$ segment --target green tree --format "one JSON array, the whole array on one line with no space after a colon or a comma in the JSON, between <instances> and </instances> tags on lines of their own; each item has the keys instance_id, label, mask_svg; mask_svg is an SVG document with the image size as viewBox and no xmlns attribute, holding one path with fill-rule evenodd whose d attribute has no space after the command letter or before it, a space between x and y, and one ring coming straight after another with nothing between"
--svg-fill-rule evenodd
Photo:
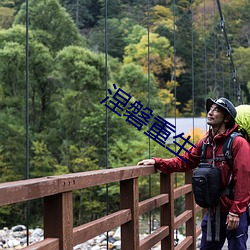
<instances>
[{"instance_id":1,"label":"green tree","mask_svg":"<svg viewBox=\"0 0 250 250\"><path fill-rule=\"evenodd\" d=\"M160 87L164 86L164 85L167 80L171 80L173 71L174 64L173 59L173 48L165 37L161 37L157 34L151 33L149 37L150 41L150 71L156 76L158 83ZM133 62L138 64L142 66L146 73L148 68L148 36L142 36L140 42L136 44L132 44L128 45L125 49L124 64ZM181 60L178 61L178 66L176 70L176 74L177 76L182 72L183 64Z\"/></svg>"},{"instance_id":2,"label":"green tree","mask_svg":"<svg viewBox=\"0 0 250 250\"><path fill-rule=\"evenodd\" d=\"M87 0L83 1L75 0L60 0L61 4L65 7L70 14L76 25L79 29L87 30L97 24L97 23L100 18L100 11L101 6L98 0Z\"/></svg>"},{"instance_id":3,"label":"green tree","mask_svg":"<svg viewBox=\"0 0 250 250\"><path fill-rule=\"evenodd\" d=\"M10 27L11 27L14 17L14 12L16 11L12 8L2 7L0 5L0 30L1 28L6 29Z\"/></svg>"},{"instance_id":4,"label":"green tree","mask_svg":"<svg viewBox=\"0 0 250 250\"><path fill-rule=\"evenodd\" d=\"M158 94L158 90L154 76L151 73L150 78L151 79L148 79L148 75L144 72L141 66L133 63L129 63L131 64L126 64L121 67L117 81L120 85L122 87L126 87L127 91L132 94L136 101L140 101L144 106L148 106L150 95L151 97L155 97L150 100L150 108L155 112L159 112L157 113L163 112L163 103L159 97Z\"/></svg>"},{"instance_id":5,"label":"green tree","mask_svg":"<svg viewBox=\"0 0 250 250\"><path fill-rule=\"evenodd\" d=\"M31 151L33 152L33 156L30 162L30 176L31 178L49 176L49 175L53 175L55 174L55 170L54 168L56 164L56 161L48 150L47 147L44 142L33 141L32 144Z\"/></svg>"},{"instance_id":6,"label":"green tree","mask_svg":"<svg viewBox=\"0 0 250 250\"><path fill-rule=\"evenodd\" d=\"M111 18L107 19L107 31L106 29L107 36L107 40L105 45L104 36L105 28L104 19L100 20L97 26L92 29L87 36L88 46L91 50L96 51L102 52L104 53L107 49L107 53L112 57L117 58L121 61L124 54L124 49L128 44L128 37L131 33L135 22L131 19L125 17L120 19L116 18Z\"/></svg>"},{"instance_id":7,"label":"green tree","mask_svg":"<svg viewBox=\"0 0 250 250\"><path fill-rule=\"evenodd\" d=\"M244 91L245 96L243 101L247 103L250 101L249 92L250 94L250 74L249 70L250 64L248 59L250 55L250 48L238 47L240 48L235 49L234 55L237 72L240 77L238 80L241 84L241 86Z\"/></svg>"},{"instance_id":8,"label":"green tree","mask_svg":"<svg viewBox=\"0 0 250 250\"><path fill-rule=\"evenodd\" d=\"M34 33L30 30L29 53L30 51L29 62L29 84L31 89L30 93L31 103L31 124L36 131L41 131L45 123L47 122L45 114L50 102L50 97L54 90L50 76L52 69L52 58L49 49L35 39ZM25 66L26 68L25 59L25 27L16 24L13 28L0 32L0 41L2 41L2 49L0 53L1 61L2 65L1 69L3 86L4 86L5 95L10 96L16 96L18 102L13 104L16 108L20 105L19 109L24 113L24 101L19 100L25 96ZM14 97L11 101L15 101Z\"/></svg>"},{"instance_id":9,"label":"green tree","mask_svg":"<svg viewBox=\"0 0 250 250\"><path fill-rule=\"evenodd\" d=\"M58 0L42 0L38 2L34 0L30 0L29 3L29 18L30 22L29 26L30 30L36 31L36 39L47 47L54 52L60 50L66 46L73 45L84 45L83 38L80 34L78 30L70 16L62 6L60 5ZM14 24L19 24L26 25L26 7L24 3L15 18Z\"/></svg>"}]
</instances>

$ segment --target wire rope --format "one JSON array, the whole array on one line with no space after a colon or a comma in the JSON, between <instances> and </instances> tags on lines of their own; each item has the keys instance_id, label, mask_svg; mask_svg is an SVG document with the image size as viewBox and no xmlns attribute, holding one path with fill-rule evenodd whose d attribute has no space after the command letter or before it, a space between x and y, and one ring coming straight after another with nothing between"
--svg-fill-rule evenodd
<instances>
[{"instance_id":1,"label":"wire rope","mask_svg":"<svg viewBox=\"0 0 250 250\"><path fill-rule=\"evenodd\" d=\"M204 28L203 33L204 31L204 90L205 90L204 92L206 98L207 96L207 50L206 33L206 0L204 0Z\"/></svg>"},{"instance_id":2,"label":"wire rope","mask_svg":"<svg viewBox=\"0 0 250 250\"><path fill-rule=\"evenodd\" d=\"M177 118L177 92L176 75L176 2L177 1L173 0L172 4L173 4L173 40L174 53L173 54L173 72L174 90L174 95L175 99L174 104L174 108L175 120L174 118L175 123L175 127L176 127L177 121L176 116ZM176 228L175 233L175 240L177 246L179 241L178 236L178 232ZM175 187L177 187L177 173L175 173ZM176 143L175 145L175 153L176 151ZM175 132L175 137L176 135L176 130Z\"/></svg>"},{"instance_id":3,"label":"wire rope","mask_svg":"<svg viewBox=\"0 0 250 250\"><path fill-rule=\"evenodd\" d=\"M79 29L79 0L76 0L76 25Z\"/></svg>"},{"instance_id":4,"label":"wire rope","mask_svg":"<svg viewBox=\"0 0 250 250\"><path fill-rule=\"evenodd\" d=\"M147 52L148 56L147 60L148 60L148 97L148 108L150 108L150 69L151 71L150 64L150 10L150 0L147 0L147 13L148 11L147 18L147 32L148 46L148 50ZM148 178L149 197L151 197L152 193L151 186L151 175L149 175ZM152 226L152 213L150 210L149 215L149 231L151 234ZM150 138L148 138L148 158L152 157L151 156L151 147Z\"/></svg>"},{"instance_id":5,"label":"wire rope","mask_svg":"<svg viewBox=\"0 0 250 250\"><path fill-rule=\"evenodd\" d=\"M26 43L25 47L26 65L25 69L26 73L26 105L25 103L26 109L26 117L25 121L26 127L26 170L25 179L29 179L29 0L26 0ZM28 202L26 202L25 210L26 218L26 226L27 234L26 232L27 245L29 245L29 217L30 203Z\"/></svg>"},{"instance_id":6,"label":"wire rope","mask_svg":"<svg viewBox=\"0 0 250 250\"><path fill-rule=\"evenodd\" d=\"M108 70L108 21L107 23L108 17L108 0L105 0L105 24L104 22L105 28L105 36L104 40L105 44L104 43L105 49L105 75L106 93L106 99L107 99L106 103L107 105L108 99L108 81L109 77ZM108 131L109 125L108 113L108 109L106 107L106 116L105 114L106 119L105 124L106 122L106 168L107 170L109 166L108 155L108 151L109 143L108 139L109 135ZM106 185L106 215L108 215L109 211L109 187L107 183ZM108 248L108 231L107 233L107 250Z\"/></svg>"},{"instance_id":7,"label":"wire rope","mask_svg":"<svg viewBox=\"0 0 250 250\"><path fill-rule=\"evenodd\" d=\"M174 108L175 120L174 118L175 123L175 127L176 127L177 121L176 117L177 115L177 101L176 103L177 95L176 77L176 2L177 1L173 0L173 34L173 48L174 46L173 55L173 74L172 79L174 83L174 95L175 99L174 104ZM177 182L177 176L175 173L175 186ZM175 145L175 153L176 151L176 143ZM175 135L176 137L176 133L175 131Z\"/></svg>"},{"instance_id":8,"label":"wire rope","mask_svg":"<svg viewBox=\"0 0 250 250\"><path fill-rule=\"evenodd\" d=\"M216 5L215 0L213 2L214 9L213 7L214 11L214 24L213 28L214 42L214 91L216 98L218 94L217 87L217 37L216 26L216 22L215 5Z\"/></svg>"},{"instance_id":9,"label":"wire rope","mask_svg":"<svg viewBox=\"0 0 250 250\"><path fill-rule=\"evenodd\" d=\"M241 81L237 80L237 73L234 62L232 52L231 45L230 45L228 37L227 32L224 15L223 16L220 0L216 0L219 12L220 18L220 23L221 31L223 32L227 47L227 55L230 61L230 68L232 71L233 84L234 88L233 90L235 95L233 96L237 95L237 99L239 104L243 103L242 102L241 89L240 82Z\"/></svg>"},{"instance_id":10,"label":"wire rope","mask_svg":"<svg viewBox=\"0 0 250 250\"><path fill-rule=\"evenodd\" d=\"M194 18L193 7L193 0L191 0L191 27L192 33L191 31L192 48L192 70L191 74L192 84L192 108L193 124L193 143L194 141L194 125L195 127L194 123L195 111L194 101L195 103L195 95L194 82L195 84L194 77L194 31L193 22Z\"/></svg>"}]
</instances>

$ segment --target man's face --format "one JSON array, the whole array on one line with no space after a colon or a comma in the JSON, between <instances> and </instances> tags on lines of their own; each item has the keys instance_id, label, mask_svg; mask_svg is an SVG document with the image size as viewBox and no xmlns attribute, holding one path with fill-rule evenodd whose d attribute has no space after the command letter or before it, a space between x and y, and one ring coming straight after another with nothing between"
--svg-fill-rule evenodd
<instances>
[{"instance_id":1,"label":"man's face","mask_svg":"<svg viewBox=\"0 0 250 250\"><path fill-rule=\"evenodd\" d=\"M225 115L222 108L215 104L213 104L210 109L208 113L207 114L207 124L215 128L220 126L224 121Z\"/></svg>"}]
</instances>

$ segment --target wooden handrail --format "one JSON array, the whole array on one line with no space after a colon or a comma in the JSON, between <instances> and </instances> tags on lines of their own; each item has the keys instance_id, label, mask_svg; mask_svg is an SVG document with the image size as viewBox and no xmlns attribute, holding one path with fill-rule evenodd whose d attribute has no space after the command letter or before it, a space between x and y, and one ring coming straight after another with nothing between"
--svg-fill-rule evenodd
<instances>
[{"instance_id":1,"label":"wooden handrail","mask_svg":"<svg viewBox=\"0 0 250 250\"><path fill-rule=\"evenodd\" d=\"M0 184L0 206L22 202L40 198L44 198L44 240L22 249L53 250L72 250L75 245L85 242L102 233L112 230L117 227L121 226L121 239L122 249L137 250L146 250L152 247L157 243L161 241L161 250L174 249L174 230L186 223L186 238L175 249L196 249L196 238L201 231L200 227L196 227L196 214L201 210L194 202L190 180L190 173L186 173L186 184L178 188L174 189L174 183L173 174L167 175L160 173L160 194L143 201L139 202L139 185L138 178L142 176L148 176L158 173L153 166L131 166L125 167L69 174L24 180ZM72 191L111 183L120 182L120 210L98 219L73 228L73 212ZM161 225L157 230L142 240L139 239L139 216L160 207L161 219ZM185 211L174 219L174 200L181 196L185 196Z\"/></svg>"}]
</instances>

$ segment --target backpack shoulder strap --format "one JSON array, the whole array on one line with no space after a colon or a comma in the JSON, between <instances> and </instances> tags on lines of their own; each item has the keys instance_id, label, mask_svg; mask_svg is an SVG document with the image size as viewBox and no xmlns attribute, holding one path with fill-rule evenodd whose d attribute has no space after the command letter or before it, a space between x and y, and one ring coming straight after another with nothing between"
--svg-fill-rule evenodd
<instances>
[{"instance_id":1,"label":"backpack shoulder strap","mask_svg":"<svg viewBox=\"0 0 250 250\"><path fill-rule=\"evenodd\" d=\"M238 136L242 136L242 134L238 132L234 132L232 133L227 137L225 142L223 146L223 152L225 159L229 165L229 166L232 170L233 164L232 147L233 140Z\"/></svg>"},{"instance_id":2,"label":"backpack shoulder strap","mask_svg":"<svg viewBox=\"0 0 250 250\"><path fill-rule=\"evenodd\" d=\"M200 162L205 162L206 158L207 144L203 142L202 143L202 150L200 158Z\"/></svg>"}]
</instances>

